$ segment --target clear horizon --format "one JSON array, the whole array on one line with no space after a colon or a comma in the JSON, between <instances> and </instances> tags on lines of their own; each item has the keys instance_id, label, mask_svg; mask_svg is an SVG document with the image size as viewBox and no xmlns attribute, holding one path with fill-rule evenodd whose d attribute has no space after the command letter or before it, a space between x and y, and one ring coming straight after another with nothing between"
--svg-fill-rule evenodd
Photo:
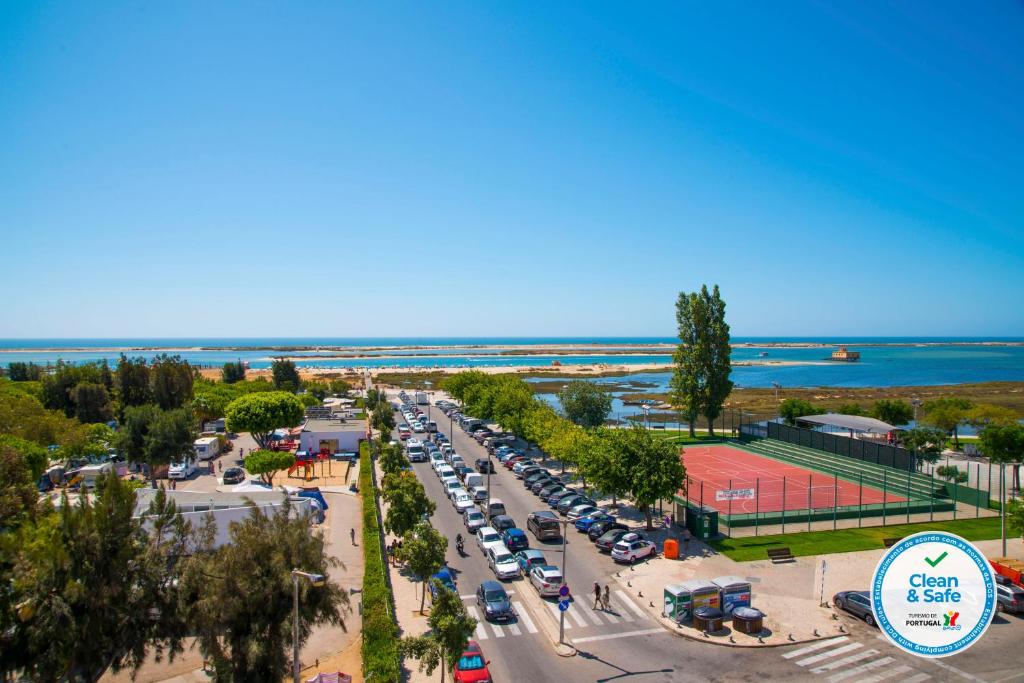
<instances>
[{"instance_id":1,"label":"clear horizon","mask_svg":"<svg viewBox=\"0 0 1024 683\"><path fill-rule=\"evenodd\" d=\"M552 337L583 336L573 330L604 327L603 336L673 336L675 295L707 283L720 285L734 337L1014 337L1024 334L1024 192L1024 7L1014 2L831 6L799 1L780 6L653 3L637 7L590 3L527 6L482 4L252 7L188 1L128 7L10 2L0 7L0 61L6 65L0 109L0 231L6 255L0 283L5 302L0 339L182 338L181 330L203 330L207 338L316 337L526 337L525 329Z\"/></svg>"}]
</instances>

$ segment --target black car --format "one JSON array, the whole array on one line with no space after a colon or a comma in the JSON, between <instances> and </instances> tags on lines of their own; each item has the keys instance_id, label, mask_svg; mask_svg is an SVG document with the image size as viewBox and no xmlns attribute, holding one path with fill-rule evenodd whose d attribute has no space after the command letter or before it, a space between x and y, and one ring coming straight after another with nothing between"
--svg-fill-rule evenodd
<instances>
[{"instance_id":1,"label":"black car","mask_svg":"<svg viewBox=\"0 0 1024 683\"><path fill-rule=\"evenodd\" d=\"M875 621L872 609L870 597L868 591L845 591L834 594L833 598L833 602L836 608L844 610L862 619L870 626L875 626Z\"/></svg>"},{"instance_id":2,"label":"black car","mask_svg":"<svg viewBox=\"0 0 1024 683\"><path fill-rule=\"evenodd\" d=\"M550 473L541 469L537 470L523 476L523 483L524 487L528 488L532 486L532 484L541 479L545 479L552 480Z\"/></svg>"},{"instance_id":3,"label":"black car","mask_svg":"<svg viewBox=\"0 0 1024 683\"><path fill-rule=\"evenodd\" d=\"M515 619L515 613L508 595L502 585L494 580L485 580L478 588L476 592L476 603L483 608L485 619L489 621L503 621Z\"/></svg>"},{"instance_id":4,"label":"black car","mask_svg":"<svg viewBox=\"0 0 1024 683\"><path fill-rule=\"evenodd\" d=\"M609 531L618 530L627 531L628 527L621 523L614 521L605 521L601 522L595 522L587 531L589 540L594 542L601 536Z\"/></svg>"},{"instance_id":5,"label":"black car","mask_svg":"<svg viewBox=\"0 0 1024 683\"><path fill-rule=\"evenodd\" d=\"M625 535L630 532L623 529L614 529L616 530L607 531L594 542L600 551L610 553L615 544Z\"/></svg>"},{"instance_id":6,"label":"black car","mask_svg":"<svg viewBox=\"0 0 1024 683\"><path fill-rule=\"evenodd\" d=\"M568 496L573 496L578 495L576 491L569 489L565 489L552 494L545 500L552 508L557 507L558 503L564 498Z\"/></svg>"},{"instance_id":7,"label":"black car","mask_svg":"<svg viewBox=\"0 0 1024 683\"><path fill-rule=\"evenodd\" d=\"M540 490L535 493L544 500L546 500L553 495L565 489L559 482L553 480L546 484Z\"/></svg>"},{"instance_id":8,"label":"black car","mask_svg":"<svg viewBox=\"0 0 1024 683\"><path fill-rule=\"evenodd\" d=\"M223 472L223 485L239 484L245 481L245 473L243 469L239 467L231 467Z\"/></svg>"},{"instance_id":9,"label":"black car","mask_svg":"<svg viewBox=\"0 0 1024 683\"><path fill-rule=\"evenodd\" d=\"M516 524L513 518L508 515L497 515L490 520L490 526L500 533L506 529L515 528Z\"/></svg>"},{"instance_id":10,"label":"black car","mask_svg":"<svg viewBox=\"0 0 1024 683\"><path fill-rule=\"evenodd\" d=\"M492 473L492 474L496 472L492 461L487 458L480 458L475 461L475 465L478 472L482 474Z\"/></svg>"},{"instance_id":11,"label":"black car","mask_svg":"<svg viewBox=\"0 0 1024 683\"><path fill-rule=\"evenodd\" d=\"M532 493L537 494L542 490L547 487L556 482L549 477L545 477L535 481L529 487Z\"/></svg>"}]
</instances>

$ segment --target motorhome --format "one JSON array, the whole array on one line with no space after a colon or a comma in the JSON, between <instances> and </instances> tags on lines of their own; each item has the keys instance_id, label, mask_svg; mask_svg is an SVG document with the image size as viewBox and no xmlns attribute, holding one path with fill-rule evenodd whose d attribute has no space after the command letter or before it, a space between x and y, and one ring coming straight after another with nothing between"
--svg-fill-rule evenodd
<instances>
[{"instance_id":1,"label":"motorhome","mask_svg":"<svg viewBox=\"0 0 1024 683\"><path fill-rule=\"evenodd\" d=\"M426 392L415 392L415 400L416 404L421 405L429 405L429 398Z\"/></svg>"},{"instance_id":2,"label":"motorhome","mask_svg":"<svg viewBox=\"0 0 1024 683\"><path fill-rule=\"evenodd\" d=\"M220 441L218 437L202 437L194 441L194 448L197 460L206 461L214 458L218 456L220 452Z\"/></svg>"}]
</instances>

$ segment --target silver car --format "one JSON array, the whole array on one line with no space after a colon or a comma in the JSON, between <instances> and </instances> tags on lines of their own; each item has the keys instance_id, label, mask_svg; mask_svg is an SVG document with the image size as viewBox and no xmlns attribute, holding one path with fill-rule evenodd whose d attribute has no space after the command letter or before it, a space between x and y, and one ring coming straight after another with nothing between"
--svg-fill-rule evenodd
<instances>
[{"instance_id":1,"label":"silver car","mask_svg":"<svg viewBox=\"0 0 1024 683\"><path fill-rule=\"evenodd\" d=\"M536 565L530 571L529 575L530 581L541 597L548 597L557 596L564 581L561 571L557 566L547 565Z\"/></svg>"},{"instance_id":2,"label":"silver car","mask_svg":"<svg viewBox=\"0 0 1024 683\"><path fill-rule=\"evenodd\" d=\"M475 534L478 530L486 525L486 520L482 512L477 507L471 507L464 512L463 515L464 524L469 532Z\"/></svg>"}]
</instances>

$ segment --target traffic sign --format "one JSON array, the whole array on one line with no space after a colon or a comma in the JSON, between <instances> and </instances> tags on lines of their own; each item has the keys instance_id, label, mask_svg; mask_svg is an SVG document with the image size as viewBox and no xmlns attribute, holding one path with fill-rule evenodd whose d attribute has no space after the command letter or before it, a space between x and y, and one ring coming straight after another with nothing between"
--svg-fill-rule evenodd
<instances>
[{"instance_id":1,"label":"traffic sign","mask_svg":"<svg viewBox=\"0 0 1024 683\"><path fill-rule=\"evenodd\" d=\"M566 598L569 594L569 587L563 583L559 590L559 597Z\"/></svg>"},{"instance_id":2,"label":"traffic sign","mask_svg":"<svg viewBox=\"0 0 1024 683\"><path fill-rule=\"evenodd\" d=\"M561 600L558 604L559 610L563 612L568 610L570 604L568 600Z\"/></svg>"}]
</instances>

